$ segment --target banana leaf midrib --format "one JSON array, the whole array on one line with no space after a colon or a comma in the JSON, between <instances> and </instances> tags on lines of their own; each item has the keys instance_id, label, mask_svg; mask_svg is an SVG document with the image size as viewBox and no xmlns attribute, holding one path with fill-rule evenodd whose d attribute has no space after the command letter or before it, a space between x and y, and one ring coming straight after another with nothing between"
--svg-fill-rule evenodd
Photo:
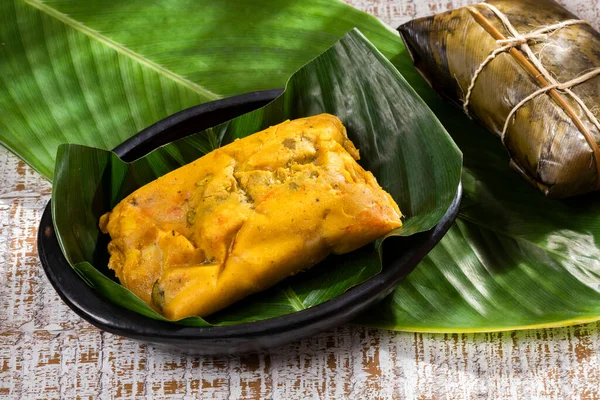
<instances>
[{"instance_id":1,"label":"banana leaf midrib","mask_svg":"<svg viewBox=\"0 0 600 400\"><path fill-rule=\"evenodd\" d=\"M21 0L25 3L35 8L54 19L59 21L65 25L82 33L94 40L135 61L136 62L154 70L161 75L182 85L204 97L208 101L216 100L222 98L222 96L213 92L190 80L154 62L138 53L90 28L65 14L37 0Z\"/></svg>"}]
</instances>

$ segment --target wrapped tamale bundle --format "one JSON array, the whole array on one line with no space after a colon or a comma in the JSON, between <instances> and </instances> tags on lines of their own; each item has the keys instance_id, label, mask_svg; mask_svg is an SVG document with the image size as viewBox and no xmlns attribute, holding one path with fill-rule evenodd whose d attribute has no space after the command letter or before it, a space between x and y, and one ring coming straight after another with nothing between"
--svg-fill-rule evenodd
<instances>
[{"instance_id":1,"label":"wrapped tamale bundle","mask_svg":"<svg viewBox=\"0 0 600 400\"><path fill-rule=\"evenodd\" d=\"M367 244L402 225L400 211L392 197L379 186L374 176L358 164L359 155L340 120L329 113L285 122L226 145L140 188L121 201L112 211L101 217L100 228L111 235L109 267L114 270L120 282L157 311L169 319L208 315L314 265L330 254L347 253Z\"/></svg>"},{"instance_id":2,"label":"wrapped tamale bundle","mask_svg":"<svg viewBox=\"0 0 600 400\"><path fill-rule=\"evenodd\" d=\"M595 114L600 108L600 35L586 22L579 19L552 0L491 0L486 2L405 23L399 30L418 70L438 94L454 103L501 138L511 157L510 165L528 181L549 197L560 198L591 192L600 188L600 124Z\"/></svg>"}]
</instances>

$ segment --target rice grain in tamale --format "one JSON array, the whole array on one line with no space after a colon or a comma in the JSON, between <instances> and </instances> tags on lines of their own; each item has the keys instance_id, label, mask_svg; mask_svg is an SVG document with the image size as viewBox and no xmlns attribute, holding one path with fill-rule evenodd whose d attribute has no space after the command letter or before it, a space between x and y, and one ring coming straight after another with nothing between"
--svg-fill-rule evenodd
<instances>
[{"instance_id":1,"label":"rice grain in tamale","mask_svg":"<svg viewBox=\"0 0 600 400\"><path fill-rule=\"evenodd\" d=\"M600 33L552 0L491 0L484 4L479 4L405 23L399 30L410 52L417 69L438 93L460 107L501 138L511 157L511 165L528 181L550 197L566 197L599 190L600 182L600 124L594 114L600 105Z\"/></svg>"}]
</instances>

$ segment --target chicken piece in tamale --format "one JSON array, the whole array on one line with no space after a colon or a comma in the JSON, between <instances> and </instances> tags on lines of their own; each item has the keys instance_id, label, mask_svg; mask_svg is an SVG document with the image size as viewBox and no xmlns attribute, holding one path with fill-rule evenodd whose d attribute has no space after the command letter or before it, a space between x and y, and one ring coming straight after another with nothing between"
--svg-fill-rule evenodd
<instances>
[{"instance_id":1,"label":"chicken piece in tamale","mask_svg":"<svg viewBox=\"0 0 600 400\"><path fill-rule=\"evenodd\" d=\"M391 196L380 187L373 175L358 164L359 152L348 138L340 120L333 115L323 114L312 117L287 121L224 146L145 185L124 199L110 212L100 218L100 228L112 237L108 247L111 256L109 264L122 284L167 318L178 319L190 316L206 316L284 279L323 260L327 255L351 252L401 226L401 212Z\"/></svg>"}]
</instances>

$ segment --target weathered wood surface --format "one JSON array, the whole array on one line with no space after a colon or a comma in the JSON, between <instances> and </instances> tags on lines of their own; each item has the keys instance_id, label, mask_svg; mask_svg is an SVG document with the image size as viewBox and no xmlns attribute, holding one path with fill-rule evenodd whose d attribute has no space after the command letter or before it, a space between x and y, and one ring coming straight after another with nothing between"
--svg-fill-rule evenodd
<instances>
[{"instance_id":1,"label":"weathered wood surface","mask_svg":"<svg viewBox=\"0 0 600 400\"><path fill-rule=\"evenodd\" d=\"M473 398L567 398L600 399L600 324L535 331L466 335L439 335L404 333L344 326L312 338L274 350L265 355L242 357L193 357L174 354L100 331L80 319L64 305L46 279L38 262L35 239L37 225L43 209L50 196L50 185L6 150L0 148L0 330L0 398L191 398L200 397L222 399L258 398L292 399L301 398L442 398L446 399ZM393 27L407 20L475 2L466 0L349 0L351 4L379 17ZM600 4L595 0L563 0L563 4L598 27L600 23Z\"/></svg>"}]
</instances>

